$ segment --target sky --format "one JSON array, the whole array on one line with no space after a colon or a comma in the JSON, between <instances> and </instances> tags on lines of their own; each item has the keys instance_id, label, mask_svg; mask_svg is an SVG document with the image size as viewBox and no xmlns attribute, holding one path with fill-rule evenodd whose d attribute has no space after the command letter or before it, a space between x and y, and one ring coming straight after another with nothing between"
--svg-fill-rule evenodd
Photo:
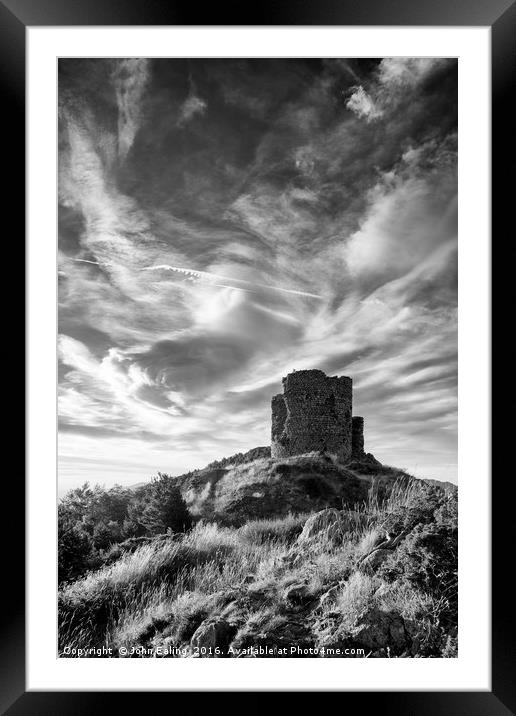
<instances>
[{"instance_id":1,"label":"sky","mask_svg":"<svg viewBox=\"0 0 516 716\"><path fill-rule=\"evenodd\" d=\"M159 471L177 475L225 456L270 443L270 399L281 390L281 378L293 370L316 368L354 379L353 413L365 417L365 447L384 463L404 468L417 476L456 481L457 442L457 60L433 58L327 59L60 59L59 64L59 209L58 266L59 288L59 491L87 482L109 485L143 482Z\"/></svg>"}]
</instances>

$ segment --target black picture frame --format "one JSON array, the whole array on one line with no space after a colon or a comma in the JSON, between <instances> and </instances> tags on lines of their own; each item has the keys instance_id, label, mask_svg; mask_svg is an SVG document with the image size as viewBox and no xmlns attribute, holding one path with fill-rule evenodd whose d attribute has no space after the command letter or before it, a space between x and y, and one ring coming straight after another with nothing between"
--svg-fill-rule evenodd
<instances>
[{"instance_id":1,"label":"black picture frame","mask_svg":"<svg viewBox=\"0 0 516 716\"><path fill-rule=\"evenodd\" d=\"M500 345L492 357L492 411L501 414L502 403L514 404L510 369L511 353L502 341L508 333L513 283L509 272L514 264L512 220L514 161L513 115L509 110L516 66L516 4L504 0L318 0L312 3L298 0L263 0L247 8L235 2L213 3L200 10L197 4L171 0L0 0L0 74L4 151L12 150L5 206L14 220L11 239L18 267L23 261L23 228L25 184L25 31L28 26L119 25L291 25L490 26L492 35L492 330ZM345 708L379 708L399 714L516 714L515 608L510 583L514 484L509 454L511 424L509 420L493 423L492 440L492 692L345 692ZM0 712L16 716L24 714L83 714L124 708L123 693L105 692L26 692L25 679L24 538L21 526L24 514L24 481L19 469L4 474L8 496L4 498L4 606L0 613ZM23 343L19 317L6 310L10 340ZM126 694L132 708L149 708L150 692ZM156 698L171 707L171 693L152 693L152 711L157 712ZM15 404L24 405L18 393Z\"/></svg>"}]
</instances>

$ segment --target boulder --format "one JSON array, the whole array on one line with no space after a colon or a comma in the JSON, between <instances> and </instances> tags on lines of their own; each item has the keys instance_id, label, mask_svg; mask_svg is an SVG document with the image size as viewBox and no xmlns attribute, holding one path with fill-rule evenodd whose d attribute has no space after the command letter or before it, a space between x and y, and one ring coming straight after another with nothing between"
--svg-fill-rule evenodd
<instances>
[{"instance_id":1,"label":"boulder","mask_svg":"<svg viewBox=\"0 0 516 716\"><path fill-rule=\"evenodd\" d=\"M287 619L271 615L271 618L260 624L247 623L240 629L230 647L232 651L229 655L244 658L255 657L266 658L273 658L289 656L304 657L314 656L310 654L297 652L314 647L313 638L310 629L306 623L295 619L291 616Z\"/></svg>"},{"instance_id":2,"label":"boulder","mask_svg":"<svg viewBox=\"0 0 516 716\"><path fill-rule=\"evenodd\" d=\"M334 601L337 597L342 589L342 588L345 583L343 580L334 585L321 595L319 601L319 605L322 606L330 603Z\"/></svg>"},{"instance_id":3,"label":"boulder","mask_svg":"<svg viewBox=\"0 0 516 716\"><path fill-rule=\"evenodd\" d=\"M311 594L307 585L305 584L292 584L285 589L282 595L283 601L298 606L305 604L314 598L312 594Z\"/></svg>"},{"instance_id":4,"label":"boulder","mask_svg":"<svg viewBox=\"0 0 516 716\"><path fill-rule=\"evenodd\" d=\"M351 531L352 526L346 516L338 510L334 508L328 508L310 516L305 523L302 531L297 540L298 545L312 541L324 539L333 543L337 543L342 540L345 533Z\"/></svg>"},{"instance_id":5,"label":"boulder","mask_svg":"<svg viewBox=\"0 0 516 716\"><path fill-rule=\"evenodd\" d=\"M390 586L386 582L382 582L379 587L375 590L374 595L376 599L385 595L389 592Z\"/></svg>"},{"instance_id":6,"label":"boulder","mask_svg":"<svg viewBox=\"0 0 516 716\"><path fill-rule=\"evenodd\" d=\"M400 653L407 644L407 635L403 618L395 612L387 612L375 607L364 612L357 620L351 632L351 637L354 643L372 651L389 647L394 653Z\"/></svg>"},{"instance_id":7,"label":"boulder","mask_svg":"<svg viewBox=\"0 0 516 716\"><path fill-rule=\"evenodd\" d=\"M226 620L208 620L203 622L198 628L193 635L190 642L191 648L197 652L198 656L210 658L224 655L231 640L237 631L235 626L228 623Z\"/></svg>"},{"instance_id":8,"label":"boulder","mask_svg":"<svg viewBox=\"0 0 516 716\"><path fill-rule=\"evenodd\" d=\"M374 571L387 560L389 556L393 554L392 550L379 548L375 550L365 557L362 561L360 567L366 570Z\"/></svg>"}]
</instances>

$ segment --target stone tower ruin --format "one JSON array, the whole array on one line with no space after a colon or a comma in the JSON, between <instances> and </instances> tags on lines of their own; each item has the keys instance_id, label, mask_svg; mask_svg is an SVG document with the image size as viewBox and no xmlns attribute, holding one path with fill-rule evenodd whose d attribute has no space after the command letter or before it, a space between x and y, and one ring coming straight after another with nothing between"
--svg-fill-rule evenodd
<instances>
[{"instance_id":1,"label":"stone tower ruin","mask_svg":"<svg viewBox=\"0 0 516 716\"><path fill-rule=\"evenodd\" d=\"M352 416L352 379L348 377L330 377L320 370L302 370L291 373L282 379L283 393L276 395L272 398L272 421L271 456L275 458L285 457L315 451L323 451L337 455L340 459L345 460L364 455L363 418Z\"/></svg>"}]
</instances>

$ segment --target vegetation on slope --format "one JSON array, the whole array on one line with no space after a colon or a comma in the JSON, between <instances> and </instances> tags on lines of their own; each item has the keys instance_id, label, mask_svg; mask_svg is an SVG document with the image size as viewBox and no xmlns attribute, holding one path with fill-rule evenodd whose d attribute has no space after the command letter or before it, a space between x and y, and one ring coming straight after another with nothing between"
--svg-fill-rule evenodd
<instances>
[{"instance_id":1,"label":"vegetation on slope","mask_svg":"<svg viewBox=\"0 0 516 716\"><path fill-rule=\"evenodd\" d=\"M207 520L226 525L240 526L251 519L279 517L292 513L307 513L330 507L351 506L366 499L372 485L380 498L387 494L395 479L407 481L411 479L403 472L378 465L372 474L370 463L343 465L331 455L316 453L276 460L266 456L267 448L257 448L246 453L227 458L206 468L175 477L160 473L148 483L132 489L118 486L108 489L86 484L69 492L60 502L58 510L58 524L59 582L73 579L128 550L132 550L155 535L168 532L179 533L188 529L192 521ZM252 462L241 462L247 458L253 458ZM212 467L224 463L225 467Z\"/></svg>"},{"instance_id":2,"label":"vegetation on slope","mask_svg":"<svg viewBox=\"0 0 516 716\"><path fill-rule=\"evenodd\" d=\"M124 542L127 549L134 549L143 539L167 532L183 532L191 526L192 519L178 486L167 476L159 473L146 487L133 490L116 486L108 490L98 486L91 489L87 483L81 487L71 491L60 501L58 508L58 569L60 582L76 578L86 571L102 565L106 559L112 559L114 545Z\"/></svg>"},{"instance_id":3,"label":"vegetation on slope","mask_svg":"<svg viewBox=\"0 0 516 716\"><path fill-rule=\"evenodd\" d=\"M62 586L59 596L59 649L63 656L96 655L91 649L110 648L113 656L311 656L432 657L456 655L457 528L456 493L385 472L372 482L353 474L359 483L369 486L365 500L357 487L355 504L351 498L356 483L341 510L319 502L317 493L312 499L316 508L267 518L242 519L242 510L237 510L238 520L229 525L201 519L185 534L168 534L117 544L103 554L104 566ZM307 474L307 464L298 459L299 470L287 477L265 460L266 469L243 465L235 474L234 492L219 479L220 488L210 503L230 511L236 500L242 507L261 473L261 486L275 486L280 478L288 482ZM333 486L332 477L335 462L312 456L306 459L316 461L325 488ZM299 497L294 486L292 492L296 504Z\"/></svg>"}]
</instances>

